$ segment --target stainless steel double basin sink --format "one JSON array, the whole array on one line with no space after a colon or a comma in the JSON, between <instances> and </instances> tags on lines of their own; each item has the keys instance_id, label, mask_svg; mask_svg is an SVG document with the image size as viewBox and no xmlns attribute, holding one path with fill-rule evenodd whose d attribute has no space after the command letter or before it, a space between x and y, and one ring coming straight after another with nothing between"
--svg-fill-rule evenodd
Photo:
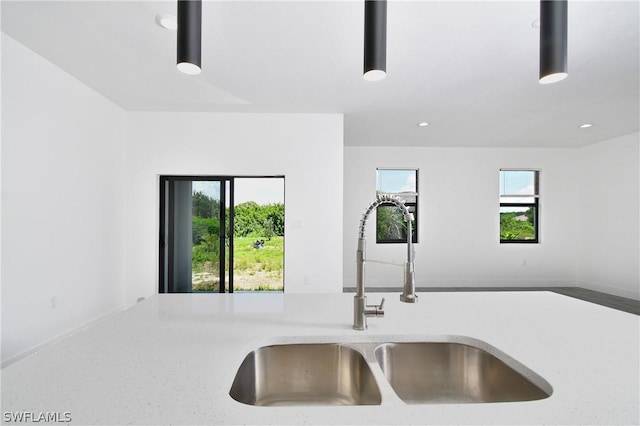
<instances>
[{"instance_id":1,"label":"stainless steel double basin sink","mask_svg":"<svg viewBox=\"0 0 640 426\"><path fill-rule=\"evenodd\" d=\"M406 404L479 403L527 401L548 398L552 392L551 385L525 366L484 342L468 338L458 338L449 341L368 342L362 343L293 343L264 346L249 353L238 369L229 394L235 400L248 405L265 406L322 405L382 405L384 399L399 399Z\"/></svg>"}]
</instances>

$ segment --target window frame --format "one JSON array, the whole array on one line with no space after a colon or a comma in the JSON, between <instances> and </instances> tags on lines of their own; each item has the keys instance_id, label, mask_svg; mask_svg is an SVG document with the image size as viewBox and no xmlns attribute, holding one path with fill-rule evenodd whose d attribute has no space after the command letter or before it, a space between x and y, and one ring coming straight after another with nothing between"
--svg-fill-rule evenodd
<instances>
[{"instance_id":1,"label":"window frame","mask_svg":"<svg viewBox=\"0 0 640 426\"><path fill-rule=\"evenodd\" d=\"M416 245L419 241L418 236L418 222L419 210L418 206L419 194L419 168L404 167L378 167L376 170L376 196L384 194L398 196L403 193L383 192L378 189L377 177L378 171L413 171L415 174L415 202L405 202L405 206L410 209L414 216L412 232L412 243ZM378 209L393 207L395 206L388 204L383 204L376 207L376 244L406 244L406 238L402 239L379 239L377 230Z\"/></svg>"},{"instance_id":2,"label":"window frame","mask_svg":"<svg viewBox=\"0 0 640 426\"><path fill-rule=\"evenodd\" d=\"M498 222L498 232L500 244L539 244L540 226L539 220L540 206L540 169L528 168L501 168L499 172L534 172L534 194L503 194L501 187L499 191L499 199L510 198L533 198L533 202L504 202L500 201L499 206L499 220L500 218L500 209L503 207L524 207L533 209L533 219L534 235L533 239L502 239L500 229L500 219Z\"/></svg>"}]
</instances>

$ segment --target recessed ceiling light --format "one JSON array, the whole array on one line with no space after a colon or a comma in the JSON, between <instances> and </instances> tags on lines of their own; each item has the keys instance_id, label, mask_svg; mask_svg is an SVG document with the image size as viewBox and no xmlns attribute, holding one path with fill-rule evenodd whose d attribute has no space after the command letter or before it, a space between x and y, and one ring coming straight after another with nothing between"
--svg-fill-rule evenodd
<instances>
[{"instance_id":1,"label":"recessed ceiling light","mask_svg":"<svg viewBox=\"0 0 640 426\"><path fill-rule=\"evenodd\" d=\"M423 122L419 122L417 125L417 126L422 127L430 126L429 125L429 123L424 121Z\"/></svg>"},{"instance_id":2,"label":"recessed ceiling light","mask_svg":"<svg viewBox=\"0 0 640 426\"><path fill-rule=\"evenodd\" d=\"M156 14L156 23L165 29L170 30L177 30L177 19L175 15L170 14L166 13Z\"/></svg>"},{"instance_id":3,"label":"recessed ceiling light","mask_svg":"<svg viewBox=\"0 0 640 426\"><path fill-rule=\"evenodd\" d=\"M589 128L593 126L593 124L589 123L585 123L579 126L581 128Z\"/></svg>"}]
</instances>

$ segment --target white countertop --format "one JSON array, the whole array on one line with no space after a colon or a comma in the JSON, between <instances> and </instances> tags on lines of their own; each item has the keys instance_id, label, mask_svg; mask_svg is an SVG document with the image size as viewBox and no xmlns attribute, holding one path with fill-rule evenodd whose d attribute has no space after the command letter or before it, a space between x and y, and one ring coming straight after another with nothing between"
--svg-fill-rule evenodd
<instances>
[{"instance_id":1,"label":"white countertop","mask_svg":"<svg viewBox=\"0 0 640 426\"><path fill-rule=\"evenodd\" d=\"M473 292L465 293L420 293L417 305L400 303L397 293L369 293L369 304L386 297L385 318L370 318L368 331L352 330L353 294L178 294L154 296L125 311L105 319L2 370L2 412L70 412L71 424L466 424L638 424L640 392L640 317L549 292ZM264 345L286 342L351 342L417 339L428 340L450 335L466 336L486 342L527 366L550 383L554 393L545 400L503 403L407 405L385 401L379 406L315 407L255 407L238 403L228 393L237 369L247 353Z\"/></svg>"}]
</instances>

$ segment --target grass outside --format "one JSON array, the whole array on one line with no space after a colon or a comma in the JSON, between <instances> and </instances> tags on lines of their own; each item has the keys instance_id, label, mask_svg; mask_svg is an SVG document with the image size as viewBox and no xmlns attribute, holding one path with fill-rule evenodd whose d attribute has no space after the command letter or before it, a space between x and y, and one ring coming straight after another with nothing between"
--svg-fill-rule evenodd
<instances>
[{"instance_id":1,"label":"grass outside","mask_svg":"<svg viewBox=\"0 0 640 426\"><path fill-rule=\"evenodd\" d=\"M283 291L284 248L284 238L280 236L272 237L270 241L262 237L251 237L234 238L234 291ZM193 291L219 291L218 262L213 260L193 264ZM258 249L254 248L255 240L264 240L264 246Z\"/></svg>"},{"instance_id":2,"label":"grass outside","mask_svg":"<svg viewBox=\"0 0 640 426\"><path fill-rule=\"evenodd\" d=\"M532 212L529 210L525 212L500 212L500 240L533 240L535 237L535 230L532 217Z\"/></svg>"}]
</instances>

